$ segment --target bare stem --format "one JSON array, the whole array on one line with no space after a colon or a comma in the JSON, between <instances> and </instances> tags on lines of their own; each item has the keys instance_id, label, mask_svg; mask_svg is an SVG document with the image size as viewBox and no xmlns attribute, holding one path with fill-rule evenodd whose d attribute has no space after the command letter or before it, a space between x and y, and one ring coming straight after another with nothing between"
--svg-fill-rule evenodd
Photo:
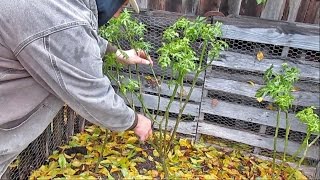
<instances>
[{"instance_id":1,"label":"bare stem","mask_svg":"<svg viewBox=\"0 0 320 180\"><path fill-rule=\"evenodd\" d=\"M288 146L288 141L290 130L290 125L288 117L288 111L285 112L286 125L286 129L285 142L284 151L283 158L283 162L287 161L286 160L286 154Z\"/></svg>"},{"instance_id":2,"label":"bare stem","mask_svg":"<svg viewBox=\"0 0 320 180\"><path fill-rule=\"evenodd\" d=\"M165 127L163 134L164 132L163 143L162 143L164 150L166 146L166 137L168 128L169 118L169 112L172 104L177 93L177 92L179 85L177 82L175 85L174 91L173 89L173 94L171 95L170 100L167 106L165 111L165 115L163 117L161 121L162 124L163 120L165 120L165 125L164 129ZM180 76L179 74L178 80L179 82ZM161 128L162 130L162 127Z\"/></svg>"},{"instance_id":3,"label":"bare stem","mask_svg":"<svg viewBox=\"0 0 320 180\"><path fill-rule=\"evenodd\" d=\"M297 167L296 165L295 169L290 175L288 179L292 179L293 176L298 169L299 169L307 154L308 149L315 143L317 142L320 137L320 135L319 135L309 144L308 142L310 138L311 134L312 133L308 132L306 137L305 139L306 145L303 155L299 161Z\"/></svg>"},{"instance_id":4,"label":"bare stem","mask_svg":"<svg viewBox=\"0 0 320 180\"><path fill-rule=\"evenodd\" d=\"M192 85L189 91L187 97L186 95L185 101L182 107L179 111L178 117L175 124L174 128L169 141L167 146L166 150L167 154L170 150L170 146L172 143L173 142L173 138L176 134L178 127L179 124L181 120L182 116L182 114L187 105L189 101L194 88L198 78L201 72L202 71L198 71L197 73L196 71L195 77L192 83Z\"/></svg>"},{"instance_id":5,"label":"bare stem","mask_svg":"<svg viewBox=\"0 0 320 180\"><path fill-rule=\"evenodd\" d=\"M281 111L280 108L278 108L277 119L276 129L274 138L273 153L273 160L272 167L273 175L272 177L274 180L275 176L275 169L276 161L275 163L276 158L277 148L277 140L279 129L280 119L280 115Z\"/></svg>"}]
</instances>

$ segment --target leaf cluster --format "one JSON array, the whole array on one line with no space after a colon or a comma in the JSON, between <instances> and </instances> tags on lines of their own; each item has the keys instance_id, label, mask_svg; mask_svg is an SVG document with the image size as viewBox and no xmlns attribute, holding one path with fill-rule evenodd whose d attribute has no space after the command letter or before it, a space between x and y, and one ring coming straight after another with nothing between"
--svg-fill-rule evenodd
<instances>
[{"instance_id":1,"label":"leaf cluster","mask_svg":"<svg viewBox=\"0 0 320 180\"><path fill-rule=\"evenodd\" d=\"M320 120L319 116L315 113L314 112L315 107L309 107L297 113L296 116L300 121L307 125L307 128L308 132L313 133L320 134Z\"/></svg>"},{"instance_id":2,"label":"leaf cluster","mask_svg":"<svg viewBox=\"0 0 320 180\"><path fill-rule=\"evenodd\" d=\"M292 95L292 91L294 87L294 83L298 80L299 72L298 68L293 67L289 67L286 63L282 64L282 68L281 72L277 73L273 71L273 65L269 68L267 70L264 76L264 80L266 83L266 85L258 90L256 94L257 99L258 98L262 98L266 96L271 96L275 101L275 103L281 110L286 111L291 107L294 100L294 96Z\"/></svg>"},{"instance_id":3,"label":"leaf cluster","mask_svg":"<svg viewBox=\"0 0 320 180\"><path fill-rule=\"evenodd\" d=\"M145 25L143 23L139 22L131 16L131 11L125 9L117 18L113 18L104 26L99 29L99 34L113 44L120 46L119 41L122 40L129 40L129 41L131 48L138 49L142 49L147 52L149 52L151 47L151 45L145 41L143 37L147 30Z\"/></svg>"},{"instance_id":4,"label":"leaf cluster","mask_svg":"<svg viewBox=\"0 0 320 180\"><path fill-rule=\"evenodd\" d=\"M160 55L159 59L159 63L162 68L173 67L173 70L184 74L198 69L196 61L200 59L196 57L196 54L192 46L196 41L202 42L202 47L209 51L208 54L209 58L215 58L219 56L220 51L227 47L227 44L223 41L216 39L222 36L221 26L222 24L218 22L214 25L206 23L206 19L202 17L198 17L195 21L191 21L185 18L180 19L174 24L170 27L165 30L163 37L164 42L162 47L157 51ZM198 66L202 66L199 63Z\"/></svg>"},{"instance_id":5,"label":"leaf cluster","mask_svg":"<svg viewBox=\"0 0 320 180\"><path fill-rule=\"evenodd\" d=\"M129 79L128 78L128 82L122 84L120 88L121 92L124 94L126 94L128 92L133 93L137 90L139 89L140 85L138 81L137 80Z\"/></svg>"}]
</instances>

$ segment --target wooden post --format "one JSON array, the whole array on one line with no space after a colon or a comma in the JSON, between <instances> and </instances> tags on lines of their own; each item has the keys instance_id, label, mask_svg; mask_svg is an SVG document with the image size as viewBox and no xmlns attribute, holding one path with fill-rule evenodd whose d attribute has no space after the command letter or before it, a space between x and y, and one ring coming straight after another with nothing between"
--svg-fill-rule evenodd
<instances>
[{"instance_id":1,"label":"wooden post","mask_svg":"<svg viewBox=\"0 0 320 180\"><path fill-rule=\"evenodd\" d=\"M198 3L198 0L182 0L182 13L185 14L190 14L195 15L195 10L197 10L193 7L196 7L196 3Z\"/></svg>"},{"instance_id":2,"label":"wooden post","mask_svg":"<svg viewBox=\"0 0 320 180\"><path fill-rule=\"evenodd\" d=\"M165 10L165 6L166 0L152 0L152 1L150 0L148 3L148 8L150 9L161 10Z\"/></svg>"},{"instance_id":3,"label":"wooden post","mask_svg":"<svg viewBox=\"0 0 320 180\"><path fill-rule=\"evenodd\" d=\"M300 5L301 5L301 0L290 0L289 5L289 12L288 19L287 21L291 22L295 22L296 20Z\"/></svg>"},{"instance_id":4,"label":"wooden post","mask_svg":"<svg viewBox=\"0 0 320 180\"><path fill-rule=\"evenodd\" d=\"M148 7L148 0L137 0L137 2L140 8L143 9L147 9Z\"/></svg>"},{"instance_id":5,"label":"wooden post","mask_svg":"<svg viewBox=\"0 0 320 180\"><path fill-rule=\"evenodd\" d=\"M265 7L263 11L262 10L261 18L268 19L277 20L281 20L285 6L285 4L286 0L268 0Z\"/></svg>"},{"instance_id":6,"label":"wooden post","mask_svg":"<svg viewBox=\"0 0 320 180\"><path fill-rule=\"evenodd\" d=\"M199 3L198 14L200 15L204 15L206 12L211 11L219 11L220 6L221 4L221 0L200 0Z\"/></svg>"},{"instance_id":7,"label":"wooden post","mask_svg":"<svg viewBox=\"0 0 320 180\"><path fill-rule=\"evenodd\" d=\"M239 15L241 6L242 0L229 0L228 3L229 8L228 12L229 16L230 14L235 15Z\"/></svg>"}]
</instances>

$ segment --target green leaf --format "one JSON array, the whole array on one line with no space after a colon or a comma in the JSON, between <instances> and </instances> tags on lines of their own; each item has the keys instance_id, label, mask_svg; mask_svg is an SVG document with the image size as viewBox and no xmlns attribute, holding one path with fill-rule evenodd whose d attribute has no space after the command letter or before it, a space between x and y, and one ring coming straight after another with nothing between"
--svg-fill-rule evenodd
<instances>
[{"instance_id":1,"label":"green leaf","mask_svg":"<svg viewBox=\"0 0 320 180\"><path fill-rule=\"evenodd\" d=\"M123 168L122 167L121 172L124 178L126 178L129 174L128 169L127 168Z\"/></svg>"},{"instance_id":2,"label":"green leaf","mask_svg":"<svg viewBox=\"0 0 320 180\"><path fill-rule=\"evenodd\" d=\"M66 168L67 164L67 161L64 155L65 154L60 154L59 157L58 161L60 168Z\"/></svg>"}]
</instances>

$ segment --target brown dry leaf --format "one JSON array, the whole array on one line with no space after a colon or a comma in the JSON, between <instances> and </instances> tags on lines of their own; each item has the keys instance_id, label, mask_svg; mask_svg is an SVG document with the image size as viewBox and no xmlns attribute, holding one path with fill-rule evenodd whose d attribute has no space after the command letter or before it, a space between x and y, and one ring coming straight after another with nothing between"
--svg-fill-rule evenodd
<instances>
[{"instance_id":1,"label":"brown dry leaf","mask_svg":"<svg viewBox=\"0 0 320 180\"><path fill-rule=\"evenodd\" d=\"M276 106L275 108L271 103L267 105L266 109L274 111L276 110Z\"/></svg>"},{"instance_id":2,"label":"brown dry leaf","mask_svg":"<svg viewBox=\"0 0 320 180\"><path fill-rule=\"evenodd\" d=\"M218 99L212 99L211 105L213 106L211 107L216 107L217 106L219 102Z\"/></svg>"},{"instance_id":3,"label":"brown dry leaf","mask_svg":"<svg viewBox=\"0 0 320 180\"><path fill-rule=\"evenodd\" d=\"M157 170L150 170L146 173L149 175L153 177L153 178L158 177L159 173Z\"/></svg>"},{"instance_id":4,"label":"brown dry leaf","mask_svg":"<svg viewBox=\"0 0 320 180\"><path fill-rule=\"evenodd\" d=\"M294 88L290 91L295 92L302 90L298 87L292 87Z\"/></svg>"},{"instance_id":5,"label":"brown dry leaf","mask_svg":"<svg viewBox=\"0 0 320 180\"><path fill-rule=\"evenodd\" d=\"M176 93L180 96L181 95L183 96L181 97L186 97L188 94L188 92L184 89L181 90Z\"/></svg>"},{"instance_id":6,"label":"brown dry leaf","mask_svg":"<svg viewBox=\"0 0 320 180\"><path fill-rule=\"evenodd\" d=\"M264 55L262 51L259 51L256 56L257 58L257 60L262 61L264 59Z\"/></svg>"}]
</instances>

